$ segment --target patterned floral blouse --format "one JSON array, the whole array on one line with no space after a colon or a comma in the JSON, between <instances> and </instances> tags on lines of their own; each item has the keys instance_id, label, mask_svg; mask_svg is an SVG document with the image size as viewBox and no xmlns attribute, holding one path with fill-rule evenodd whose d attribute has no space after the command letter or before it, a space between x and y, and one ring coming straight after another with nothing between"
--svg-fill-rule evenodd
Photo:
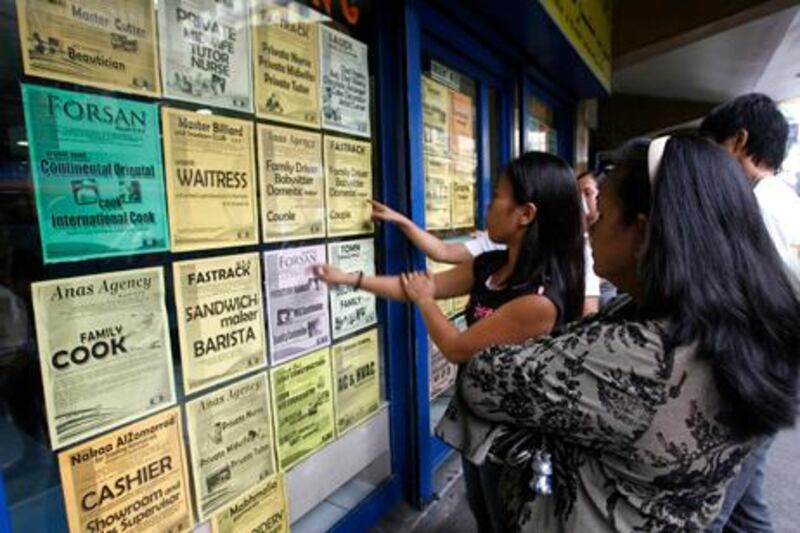
<instances>
[{"instance_id":1,"label":"patterned floral blouse","mask_svg":"<svg viewBox=\"0 0 800 533\"><path fill-rule=\"evenodd\" d=\"M664 323L632 319L633 303L626 297L613 303L608 312L569 327L566 334L518 345L491 348L476 356L467 366L459 385L460 402L452 403L436 432L479 463L502 424L544 436L544 447L552 456L555 489L551 496L536 496L529 487L531 467L503 469L500 492L508 531L543 532L660 531L702 531L720 511L725 488L755 442L737 443L719 420L719 396L708 365L694 356L691 346L666 354L661 341Z\"/></svg>"}]
</instances>

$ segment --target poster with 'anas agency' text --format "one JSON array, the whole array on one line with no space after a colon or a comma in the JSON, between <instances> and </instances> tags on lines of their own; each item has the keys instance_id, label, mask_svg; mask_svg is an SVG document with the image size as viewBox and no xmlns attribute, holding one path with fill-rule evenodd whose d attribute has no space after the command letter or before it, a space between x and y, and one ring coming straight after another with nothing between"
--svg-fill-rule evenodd
<instances>
[{"instance_id":1,"label":"poster with 'anas agency' text","mask_svg":"<svg viewBox=\"0 0 800 533\"><path fill-rule=\"evenodd\" d=\"M94 258L166 251L169 246L157 105L129 100L23 84L22 91L31 166L43 255L46 263L73 261Z\"/></svg>"}]
</instances>

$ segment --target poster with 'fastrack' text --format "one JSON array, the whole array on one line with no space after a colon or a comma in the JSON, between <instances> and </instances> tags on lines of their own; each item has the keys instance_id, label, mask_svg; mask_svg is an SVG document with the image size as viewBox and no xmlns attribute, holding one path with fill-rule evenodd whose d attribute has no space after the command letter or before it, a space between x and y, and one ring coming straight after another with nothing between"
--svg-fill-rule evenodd
<instances>
[{"instance_id":1,"label":"poster with 'fastrack' text","mask_svg":"<svg viewBox=\"0 0 800 533\"><path fill-rule=\"evenodd\" d=\"M22 91L31 166L44 261L51 263L169 250L169 243L158 114L156 105L129 100L23 84Z\"/></svg>"}]
</instances>

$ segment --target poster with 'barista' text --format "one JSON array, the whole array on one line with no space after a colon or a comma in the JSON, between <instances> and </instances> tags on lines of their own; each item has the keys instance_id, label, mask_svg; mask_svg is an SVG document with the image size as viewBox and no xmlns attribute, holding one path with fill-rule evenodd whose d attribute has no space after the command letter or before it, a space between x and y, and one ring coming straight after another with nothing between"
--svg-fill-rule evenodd
<instances>
[{"instance_id":1,"label":"poster with 'barista' text","mask_svg":"<svg viewBox=\"0 0 800 533\"><path fill-rule=\"evenodd\" d=\"M212 533L289 533L289 519L288 506L285 493L285 480L282 472L276 474L256 485L250 490L217 512L212 519Z\"/></svg>"},{"instance_id":2,"label":"poster with 'barista' text","mask_svg":"<svg viewBox=\"0 0 800 533\"><path fill-rule=\"evenodd\" d=\"M195 494L195 498L201 519L207 519L211 514L241 495L258 483L270 477L275 471L275 454L268 384L265 372L238 381L187 403L186 408Z\"/></svg>"},{"instance_id":3,"label":"poster with 'barista' text","mask_svg":"<svg viewBox=\"0 0 800 533\"><path fill-rule=\"evenodd\" d=\"M32 175L44 261L50 263L168 250L169 246L157 105L96 95L23 84L22 90Z\"/></svg>"},{"instance_id":4,"label":"poster with 'barista' text","mask_svg":"<svg viewBox=\"0 0 800 533\"><path fill-rule=\"evenodd\" d=\"M260 259L256 253L177 262L173 265L177 318L180 341L184 392L189 394L241 375L266 364L260 269Z\"/></svg>"},{"instance_id":5,"label":"poster with 'barista' text","mask_svg":"<svg viewBox=\"0 0 800 533\"><path fill-rule=\"evenodd\" d=\"M334 340L356 331L363 329L377 322L376 308L375 304L376 300L374 294L345 285L330 286L330 300L332 335ZM370 239L361 239L356 240L328 243L328 255L329 263L348 273L362 272L367 276L375 275L375 258L374 241Z\"/></svg>"},{"instance_id":6,"label":"poster with 'barista' text","mask_svg":"<svg viewBox=\"0 0 800 533\"><path fill-rule=\"evenodd\" d=\"M20 45L26 75L35 76L146 96L160 96L160 86L158 74L153 0L16 0Z\"/></svg>"},{"instance_id":7,"label":"poster with 'barista' text","mask_svg":"<svg viewBox=\"0 0 800 533\"><path fill-rule=\"evenodd\" d=\"M249 0L161 0L158 5L162 78L165 96L206 105L247 112L252 111L251 68L251 48L249 26Z\"/></svg>"},{"instance_id":8,"label":"poster with 'barista' text","mask_svg":"<svg viewBox=\"0 0 800 533\"><path fill-rule=\"evenodd\" d=\"M276 0L263 0L253 5L253 39L255 108L257 116L289 124L318 128L320 124L319 99L318 21L319 13L297 2L288 2Z\"/></svg>"},{"instance_id":9,"label":"poster with 'barista' text","mask_svg":"<svg viewBox=\"0 0 800 533\"><path fill-rule=\"evenodd\" d=\"M372 233L374 228L371 218L371 206L368 201L372 199L371 145L367 142L355 141L344 137L324 136L324 155L326 178L327 231L329 237L354 235Z\"/></svg>"},{"instance_id":10,"label":"poster with 'barista' text","mask_svg":"<svg viewBox=\"0 0 800 533\"><path fill-rule=\"evenodd\" d=\"M258 240L255 159L252 122L213 115L206 115L170 108L162 108L163 136L171 238L174 252L255 244Z\"/></svg>"},{"instance_id":11,"label":"poster with 'barista' text","mask_svg":"<svg viewBox=\"0 0 800 533\"><path fill-rule=\"evenodd\" d=\"M286 471L320 447L334 438L334 421L333 396L329 348L324 348L271 370L271 385L275 410L276 444L280 469Z\"/></svg>"},{"instance_id":12,"label":"poster with 'barista' text","mask_svg":"<svg viewBox=\"0 0 800 533\"><path fill-rule=\"evenodd\" d=\"M178 408L173 408L62 452L58 458L69 531L74 532L155 531L166 532L187 531L194 525L184 449L181 416Z\"/></svg>"},{"instance_id":13,"label":"poster with 'barista' text","mask_svg":"<svg viewBox=\"0 0 800 533\"><path fill-rule=\"evenodd\" d=\"M270 342L270 355L272 364L277 365L311 351L330 344L327 286L315 277L312 270L313 266L326 262L324 245L305 246L264 252L265 279L268 314L268 335Z\"/></svg>"},{"instance_id":14,"label":"poster with 'barista' text","mask_svg":"<svg viewBox=\"0 0 800 533\"><path fill-rule=\"evenodd\" d=\"M263 237L265 242L278 242L321 237L325 236L324 173L322 159L322 136L318 133L313 133L291 128L283 128L258 124L258 139L262 210Z\"/></svg>"},{"instance_id":15,"label":"poster with 'barista' text","mask_svg":"<svg viewBox=\"0 0 800 533\"><path fill-rule=\"evenodd\" d=\"M340 435L378 410L380 404L379 361L378 330L375 328L333 346L331 350L335 388L334 403L336 418L337 435Z\"/></svg>"},{"instance_id":16,"label":"poster with 'barista' text","mask_svg":"<svg viewBox=\"0 0 800 533\"><path fill-rule=\"evenodd\" d=\"M368 60L366 45L342 33L325 26L319 27L320 50L320 84L322 119L323 128L364 137L370 137L370 102Z\"/></svg>"},{"instance_id":17,"label":"poster with 'barista' text","mask_svg":"<svg viewBox=\"0 0 800 533\"><path fill-rule=\"evenodd\" d=\"M57 449L110 429L175 403L172 362L164 294L163 270L157 267L43 281L31 284L32 297L48 425L52 448Z\"/></svg>"}]
</instances>

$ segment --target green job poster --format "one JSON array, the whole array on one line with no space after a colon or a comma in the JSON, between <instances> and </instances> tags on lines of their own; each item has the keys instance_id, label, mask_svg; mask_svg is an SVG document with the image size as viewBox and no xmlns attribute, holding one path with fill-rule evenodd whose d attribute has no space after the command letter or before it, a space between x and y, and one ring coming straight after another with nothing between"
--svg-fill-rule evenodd
<instances>
[{"instance_id":1,"label":"green job poster","mask_svg":"<svg viewBox=\"0 0 800 533\"><path fill-rule=\"evenodd\" d=\"M23 83L22 90L32 172L44 259L48 263L168 250L169 244L157 105L81 92L67 91Z\"/></svg>"}]
</instances>

